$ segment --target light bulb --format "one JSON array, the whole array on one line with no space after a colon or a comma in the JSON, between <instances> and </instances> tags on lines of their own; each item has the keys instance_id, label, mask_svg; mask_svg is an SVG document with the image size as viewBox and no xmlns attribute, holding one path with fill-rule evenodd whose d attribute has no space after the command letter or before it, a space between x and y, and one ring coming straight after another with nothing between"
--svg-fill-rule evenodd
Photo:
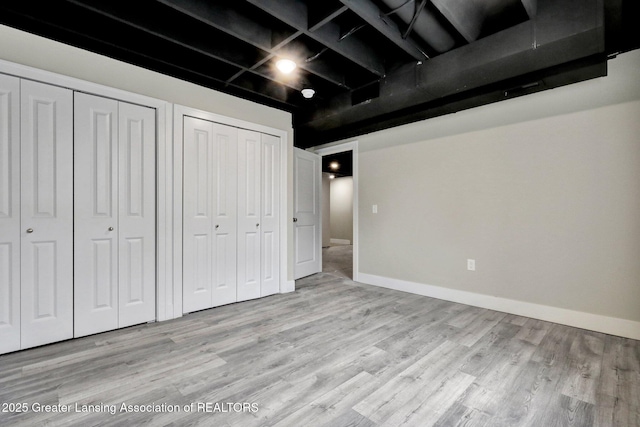
<instances>
[{"instance_id":1,"label":"light bulb","mask_svg":"<svg viewBox=\"0 0 640 427\"><path fill-rule=\"evenodd\" d=\"M290 74L297 66L295 62L289 59L281 59L276 62L276 66L279 70L285 74Z\"/></svg>"}]
</instances>

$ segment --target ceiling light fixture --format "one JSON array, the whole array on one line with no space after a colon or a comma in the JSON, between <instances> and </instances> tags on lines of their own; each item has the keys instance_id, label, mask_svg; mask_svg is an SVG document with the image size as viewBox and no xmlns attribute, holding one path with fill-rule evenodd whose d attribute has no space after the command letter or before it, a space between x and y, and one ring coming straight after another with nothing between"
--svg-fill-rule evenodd
<instances>
[{"instance_id":1,"label":"ceiling light fixture","mask_svg":"<svg viewBox=\"0 0 640 427\"><path fill-rule=\"evenodd\" d=\"M315 90L310 88L304 88L306 89L302 89L301 92L304 98L309 99L311 99L315 94Z\"/></svg>"},{"instance_id":2,"label":"ceiling light fixture","mask_svg":"<svg viewBox=\"0 0 640 427\"><path fill-rule=\"evenodd\" d=\"M339 169L340 166L338 162L336 161L332 161L329 165L329 166L332 170L336 170Z\"/></svg>"},{"instance_id":3,"label":"ceiling light fixture","mask_svg":"<svg viewBox=\"0 0 640 427\"><path fill-rule=\"evenodd\" d=\"M330 174L329 177L329 179L334 179L335 177L335 175L334 174Z\"/></svg>"},{"instance_id":4,"label":"ceiling light fixture","mask_svg":"<svg viewBox=\"0 0 640 427\"><path fill-rule=\"evenodd\" d=\"M276 62L276 66L282 73L286 74L290 74L297 66L295 62L289 59L281 59Z\"/></svg>"}]
</instances>

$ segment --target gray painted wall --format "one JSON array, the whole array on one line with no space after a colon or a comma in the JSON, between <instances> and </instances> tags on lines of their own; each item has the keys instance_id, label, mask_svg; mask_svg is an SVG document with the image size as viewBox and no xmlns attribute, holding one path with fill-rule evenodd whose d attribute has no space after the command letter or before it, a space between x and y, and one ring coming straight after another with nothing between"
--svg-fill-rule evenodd
<instances>
[{"instance_id":1,"label":"gray painted wall","mask_svg":"<svg viewBox=\"0 0 640 427\"><path fill-rule=\"evenodd\" d=\"M330 246L331 230L330 220L331 216L330 207L330 179L328 173L322 173L322 246L326 247Z\"/></svg>"},{"instance_id":2,"label":"gray painted wall","mask_svg":"<svg viewBox=\"0 0 640 427\"><path fill-rule=\"evenodd\" d=\"M610 76L360 137L359 272L459 290L636 321L640 318L640 51L634 51L609 62ZM466 258L476 259L476 272L466 271ZM372 214L371 205L378 204L379 214Z\"/></svg>"},{"instance_id":3,"label":"gray painted wall","mask_svg":"<svg viewBox=\"0 0 640 427\"><path fill-rule=\"evenodd\" d=\"M353 177L342 177L331 180L330 189L330 216L331 238L335 239L348 240L351 244L353 241Z\"/></svg>"}]
</instances>

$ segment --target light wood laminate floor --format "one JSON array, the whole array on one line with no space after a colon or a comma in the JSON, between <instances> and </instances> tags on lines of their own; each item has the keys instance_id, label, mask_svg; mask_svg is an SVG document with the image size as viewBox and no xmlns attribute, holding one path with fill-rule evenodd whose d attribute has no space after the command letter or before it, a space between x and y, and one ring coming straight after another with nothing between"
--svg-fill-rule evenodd
<instances>
[{"instance_id":1,"label":"light wood laminate floor","mask_svg":"<svg viewBox=\"0 0 640 427\"><path fill-rule=\"evenodd\" d=\"M198 312L172 321L139 326L0 356L0 403L24 403L30 410L22 414L0 412L0 425L56 425L295 426L541 426L640 426L640 342L454 303L358 284L325 272L297 282L297 292ZM121 413L121 404L180 405L176 412ZM71 413L33 412L34 404L71 405ZM257 412L221 412L228 402L257 404ZM200 403L213 412L185 412L184 407ZM76 412L83 409L83 405L102 412ZM108 412L114 404L114 416Z\"/></svg>"}]
</instances>

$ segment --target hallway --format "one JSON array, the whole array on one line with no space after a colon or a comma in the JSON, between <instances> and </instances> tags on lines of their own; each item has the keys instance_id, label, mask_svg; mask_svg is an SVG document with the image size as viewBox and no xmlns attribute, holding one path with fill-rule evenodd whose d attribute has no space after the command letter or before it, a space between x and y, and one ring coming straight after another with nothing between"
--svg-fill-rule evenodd
<instances>
[{"instance_id":1,"label":"hallway","mask_svg":"<svg viewBox=\"0 0 640 427\"><path fill-rule=\"evenodd\" d=\"M331 245L333 246L326 247L322 249L322 271L326 273L331 273L336 276L352 279L353 277L353 245Z\"/></svg>"}]
</instances>

